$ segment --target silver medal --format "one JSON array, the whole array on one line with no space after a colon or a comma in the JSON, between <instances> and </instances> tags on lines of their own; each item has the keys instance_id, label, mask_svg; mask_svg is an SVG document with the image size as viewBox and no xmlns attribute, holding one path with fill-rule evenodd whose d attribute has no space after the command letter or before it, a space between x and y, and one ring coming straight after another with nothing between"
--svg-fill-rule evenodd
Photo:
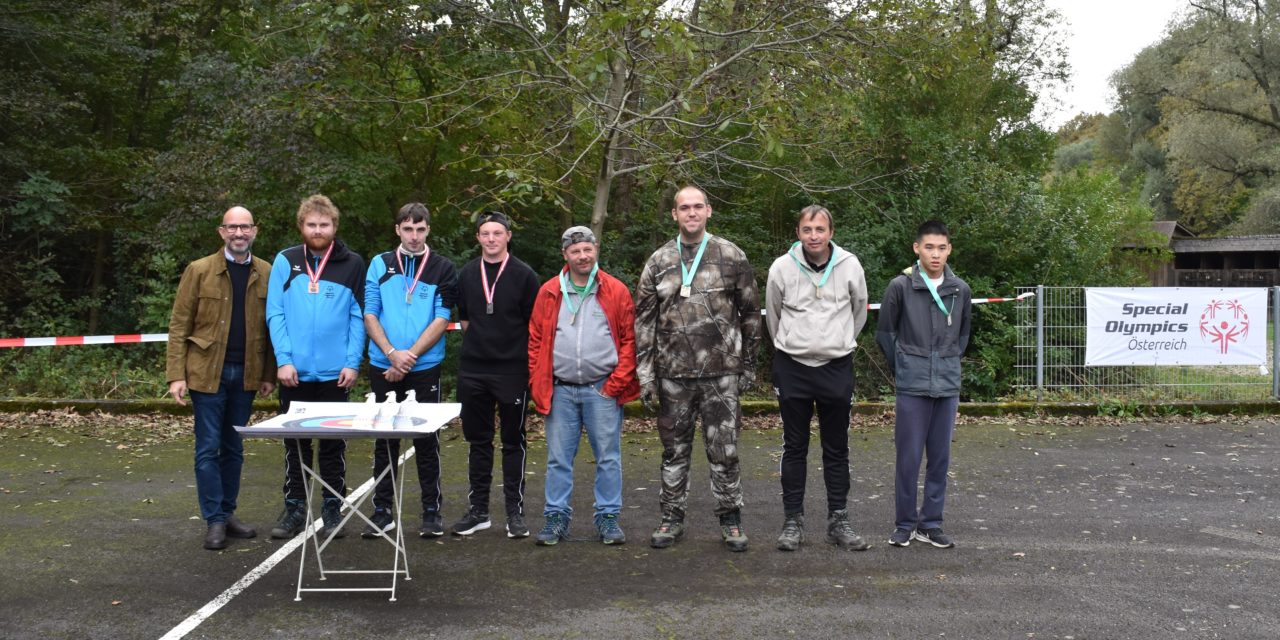
<instances>
[{"instance_id":1,"label":"silver medal","mask_svg":"<svg viewBox=\"0 0 1280 640\"><path fill-rule=\"evenodd\" d=\"M691 296L691 286L687 285L683 285L680 290L680 295L687 298Z\"/></svg>"}]
</instances>

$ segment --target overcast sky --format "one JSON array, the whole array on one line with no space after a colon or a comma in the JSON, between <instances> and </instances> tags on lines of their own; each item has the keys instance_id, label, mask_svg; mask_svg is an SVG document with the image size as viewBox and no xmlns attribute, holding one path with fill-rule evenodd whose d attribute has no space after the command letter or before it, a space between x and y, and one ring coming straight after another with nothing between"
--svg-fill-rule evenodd
<instances>
[{"instance_id":1,"label":"overcast sky","mask_svg":"<svg viewBox=\"0 0 1280 640\"><path fill-rule=\"evenodd\" d=\"M1171 18L1187 6L1187 0L1046 0L1047 4L1064 16L1072 75L1070 86L1055 91L1052 96L1061 104L1053 105L1051 100L1043 100L1045 109L1054 109L1043 114L1044 120L1052 129L1064 123L1079 112L1108 113L1113 110L1114 94L1109 85L1110 75L1129 63L1140 50L1160 40Z\"/></svg>"}]
</instances>

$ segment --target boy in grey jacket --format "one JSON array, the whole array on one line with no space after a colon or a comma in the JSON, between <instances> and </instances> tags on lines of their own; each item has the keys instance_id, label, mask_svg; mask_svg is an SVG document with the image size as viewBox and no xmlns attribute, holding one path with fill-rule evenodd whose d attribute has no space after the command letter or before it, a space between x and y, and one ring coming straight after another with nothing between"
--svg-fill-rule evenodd
<instances>
[{"instance_id":1,"label":"boy in grey jacket","mask_svg":"<svg viewBox=\"0 0 1280 640\"><path fill-rule=\"evenodd\" d=\"M969 343L972 290L945 265L951 250L948 228L942 223L932 219L919 226L913 249L919 260L888 284L880 310L876 338L896 381L895 424L896 469L895 476L896 524L888 543L904 548L914 539L943 549L955 546L942 527L951 437L957 412L961 380L961 358ZM923 506L917 510L917 486L922 453L927 455Z\"/></svg>"},{"instance_id":2,"label":"boy in grey jacket","mask_svg":"<svg viewBox=\"0 0 1280 640\"><path fill-rule=\"evenodd\" d=\"M784 524L776 545L780 550L795 551L803 541L806 468L811 420L817 408L827 502L827 541L841 547L864 551L869 545L854 532L848 518L847 497L850 488L848 433L854 385L852 355L857 345L856 338L866 322L868 297L863 269L857 257L833 243L833 217L826 208L812 204L801 211L796 226L798 241L770 267L766 292L766 306L769 335L776 349L773 361L773 381L783 424L783 454L781 464Z\"/></svg>"}]
</instances>

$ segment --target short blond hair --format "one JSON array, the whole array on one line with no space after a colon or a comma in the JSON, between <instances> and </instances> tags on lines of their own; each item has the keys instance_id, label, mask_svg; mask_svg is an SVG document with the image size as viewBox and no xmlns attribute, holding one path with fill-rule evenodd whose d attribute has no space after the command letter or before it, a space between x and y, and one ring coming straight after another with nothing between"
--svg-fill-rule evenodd
<instances>
[{"instance_id":1,"label":"short blond hair","mask_svg":"<svg viewBox=\"0 0 1280 640\"><path fill-rule=\"evenodd\" d=\"M336 228L340 215L339 209L332 202L329 198L321 194L314 194L302 200L297 212L297 223L300 229L305 219L308 215L317 214L329 217Z\"/></svg>"}]
</instances>

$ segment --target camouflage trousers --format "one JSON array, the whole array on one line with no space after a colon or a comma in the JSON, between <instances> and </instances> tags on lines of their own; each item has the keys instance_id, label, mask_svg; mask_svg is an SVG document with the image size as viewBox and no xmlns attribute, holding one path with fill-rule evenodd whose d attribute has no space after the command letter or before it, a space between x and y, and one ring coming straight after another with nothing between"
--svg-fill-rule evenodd
<instances>
[{"instance_id":1,"label":"camouflage trousers","mask_svg":"<svg viewBox=\"0 0 1280 640\"><path fill-rule=\"evenodd\" d=\"M701 419L706 456L709 464L712 493L716 501L715 514L721 515L739 510L743 505L737 442L741 421L737 374L717 377L684 379L659 379L659 400L658 431L663 445L661 506L664 519L683 519L686 509L695 423Z\"/></svg>"}]
</instances>

